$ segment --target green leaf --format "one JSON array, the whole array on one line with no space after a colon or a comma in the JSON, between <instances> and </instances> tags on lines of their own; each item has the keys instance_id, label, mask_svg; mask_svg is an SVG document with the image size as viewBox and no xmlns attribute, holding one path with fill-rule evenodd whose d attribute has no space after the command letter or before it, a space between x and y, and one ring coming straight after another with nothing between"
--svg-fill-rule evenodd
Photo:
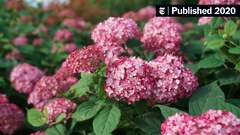
<instances>
[{"instance_id":1,"label":"green leaf","mask_svg":"<svg viewBox=\"0 0 240 135\"><path fill-rule=\"evenodd\" d=\"M237 24L232 21L228 21L224 26L224 32L228 35L230 36L234 35L237 29Z\"/></svg>"},{"instance_id":2,"label":"green leaf","mask_svg":"<svg viewBox=\"0 0 240 135\"><path fill-rule=\"evenodd\" d=\"M240 62L239 62L235 65L235 69L240 72Z\"/></svg>"},{"instance_id":3,"label":"green leaf","mask_svg":"<svg viewBox=\"0 0 240 135\"><path fill-rule=\"evenodd\" d=\"M96 135L107 135L111 134L112 130L113 132L115 128L116 129L120 119L121 113L118 107L114 106L110 107L106 107L97 115L93 121L93 128Z\"/></svg>"},{"instance_id":4,"label":"green leaf","mask_svg":"<svg viewBox=\"0 0 240 135\"><path fill-rule=\"evenodd\" d=\"M63 113L59 115L54 123L58 123L62 121L66 118L66 114Z\"/></svg>"},{"instance_id":5,"label":"green leaf","mask_svg":"<svg viewBox=\"0 0 240 135\"><path fill-rule=\"evenodd\" d=\"M203 69L210 68L214 68L222 66L224 63L225 62L223 58L220 58L222 57L216 54L215 55L211 55L201 60L198 64L198 68L205 68Z\"/></svg>"},{"instance_id":6,"label":"green leaf","mask_svg":"<svg viewBox=\"0 0 240 135\"><path fill-rule=\"evenodd\" d=\"M78 106L76 111L73 113L72 118L76 120L77 121L84 121L89 119L95 116L100 110L100 108L101 110L103 106L101 104L97 104L91 101L90 101L83 103Z\"/></svg>"},{"instance_id":7,"label":"green leaf","mask_svg":"<svg viewBox=\"0 0 240 135\"><path fill-rule=\"evenodd\" d=\"M236 106L229 103L227 103L222 100L218 98L208 98L206 104L203 109L203 112L205 112L211 109L220 110L226 110L233 113L238 117L240 117L240 108Z\"/></svg>"},{"instance_id":8,"label":"green leaf","mask_svg":"<svg viewBox=\"0 0 240 135\"><path fill-rule=\"evenodd\" d=\"M46 117L44 117L44 114L36 109L31 109L27 111L27 119L29 123L35 127L39 127L45 124L47 121Z\"/></svg>"},{"instance_id":9,"label":"green leaf","mask_svg":"<svg viewBox=\"0 0 240 135\"><path fill-rule=\"evenodd\" d=\"M228 99L227 102L236 106L240 107L240 99Z\"/></svg>"},{"instance_id":10,"label":"green leaf","mask_svg":"<svg viewBox=\"0 0 240 135\"><path fill-rule=\"evenodd\" d=\"M168 117L173 115L179 112L184 112L176 108L170 107L163 105L156 105L159 109L160 107L161 112L164 117L164 118L168 118Z\"/></svg>"},{"instance_id":11,"label":"green leaf","mask_svg":"<svg viewBox=\"0 0 240 135\"><path fill-rule=\"evenodd\" d=\"M240 83L240 73L236 71L233 69L227 69L223 70L216 74L216 78L217 78L220 84L220 86L232 84Z\"/></svg>"},{"instance_id":12,"label":"green leaf","mask_svg":"<svg viewBox=\"0 0 240 135\"><path fill-rule=\"evenodd\" d=\"M45 131L47 135L66 135L66 128L61 124L57 124L59 125L56 125L52 127L49 128Z\"/></svg>"},{"instance_id":13,"label":"green leaf","mask_svg":"<svg viewBox=\"0 0 240 135\"><path fill-rule=\"evenodd\" d=\"M71 86L70 90L69 91L70 93L74 93L75 97L80 97L84 95L89 91L90 91L90 88L89 87L93 84L94 80L94 74L90 73L81 73L81 78L75 85Z\"/></svg>"},{"instance_id":14,"label":"green leaf","mask_svg":"<svg viewBox=\"0 0 240 135\"><path fill-rule=\"evenodd\" d=\"M230 48L228 51L229 53L234 54L240 54L240 47L233 47L235 48Z\"/></svg>"},{"instance_id":15,"label":"green leaf","mask_svg":"<svg viewBox=\"0 0 240 135\"><path fill-rule=\"evenodd\" d=\"M225 99L224 94L221 89L217 84L218 83L214 82L200 88L194 93L190 99L189 104L189 113L192 115L200 115L203 111L203 109L205 106L208 98L220 98L218 99L223 100Z\"/></svg>"},{"instance_id":16,"label":"green leaf","mask_svg":"<svg viewBox=\"0 0 240 135\"><path fill-rule=\"evenodd\" d=\"M159 126L163 120L162 118L161 120L161 115L157 112L147 112L142 115L138 116L135 121L136 126L148 135L156 135L160 133L160 129Z\"/></svg>"},{"instance_id":17,"label":"green leaf","mask_svg":"<svg viewBox=\"0 0 240 135\"><path fill-rule=\"evenodd\" d=\"M207 48L212 49L218 49L224 46L224 42L225 42L223 38L216 36L210 36L207 40L206 42Z\"/></svg>"}]
</instances>

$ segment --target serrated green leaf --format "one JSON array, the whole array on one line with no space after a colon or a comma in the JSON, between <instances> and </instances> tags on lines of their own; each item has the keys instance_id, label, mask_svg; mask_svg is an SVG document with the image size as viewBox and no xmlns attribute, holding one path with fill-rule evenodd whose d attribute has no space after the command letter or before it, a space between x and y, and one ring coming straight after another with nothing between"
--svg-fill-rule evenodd
<instances>
[{"instance_id":1,"label":"serrated green leaf","mask_svg":"<svg viewBox=\"0 0 240 135\"><path fill-rule=\"evenodd\" d=\"M222 66L224 63L225 62L223 58L222 58L218 55L211 55L201 60L198 64L198 68L204 68L202 69L209 68L214 68Z\"/></svg>"},{"instance_id":2,"label":"serrated green leaf","mask_svg":"<svg viewBox=\"0 0 240 135\"><path fill-rule=\"evenodd\" d=\"M184 112L176 108L170 107L163 105L156 105L161 111L161 112L164 117L164 118L168 118L168 117L173 115L179 112Z\"/></svg>"},{"instance_id":3,"label":"serrated green leaf","mask_svg":"<svg viewBox=\"0 0 240 135\"><path fill-rule=\"evenodd\" d=\"M96 135L107 135L111 134L111 132L115 129L116 129L120 119L121 113L118 107L114 106L110 107L106 107L97 115L93 121L93 128Z\"/></svg>"},{"instance_id":4,"label":"serrated green leaf","mask_svg":"<svg viewBox=\"0 0 240 135\"><path fill-rule=\"evenodd\" d=\"M234 35L237 29L237 24L236 23L232 21L228 21L224 26L224 31L227 35L231 36Z\"/></svg>"},{"instance_id":5,"label":"serrated green leaf","mask_svg":"<svg viewBox=\"0 0 240 135\"><path fill-rule=\"evenodd\" d=\"M235 48L230 48L228 51L229 53L234 54L240 54L240 47L233 47Z\"/></svg>"},{"instance_id":6,"label":"serrated green leaf","mask_svg":"<svg viewBox=\"0 0 240 135\"><path fill-rule=\"evenodd\" d=\"M35 127L39 127L44 125L45 123L46 125L47 120L45 116L44 118L44 114L36 109L31 109L27 111L27 119L29 123Z\"/></svg>"},{"instance_id":7,"label":"serrated green leaf","mask_svg":"<svg viewBox=\"0 0 240 135\"><path fill-rule=\"evenodd\" d=\"M84 121L89 119L93 117L101 110L103 106L101 104L97 104L91 101L90 101L83 103L78 106L76 111L73 113L72 118L76 120L77 121Z\"/></svg>"},{"instance_id":8,"label":"serrated green leaf","mask_svg":"<svg viewBox=\"0 0 240 135\"><path fill-rule=\"evenodd\" d=\"M224 98L224 94L221 89L217 84L218 83L214 82L200 88L194 93L190 99L189 104L189 113L192 115L198 115L202 114L203 110L203 109L205 106L208 98L219 98L219 99L224 101L225 97Z\"/></svg>"},{"instance_id":9,"label":"serrated green leaf","mask_svg":"<svg viewBox=\"0 0 240 135\"><path fill-rule=\"evenodd\" d=\"M224 70L223 70L216 74L216 78L217 78L220 84L220 86L227 85L231 84L240 83L240 73L236 71L233 69L226 69Z\"/></svg>"}]
</instances>

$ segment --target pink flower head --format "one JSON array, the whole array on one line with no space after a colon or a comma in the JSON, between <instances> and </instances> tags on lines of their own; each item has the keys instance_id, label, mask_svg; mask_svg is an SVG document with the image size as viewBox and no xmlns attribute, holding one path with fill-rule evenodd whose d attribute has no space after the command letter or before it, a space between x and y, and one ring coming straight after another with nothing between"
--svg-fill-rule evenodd
<instances>
[{"instance_id":1,"label":"pink flower head","mask_svg":"<svg viewBox=\"0 0 240 135\"><path fill-rule=\"evenodd\" d=\"M178 54L179 52L179 46L181 41L181 37L180 33L181 29L180 30L180 25L173 20L172 18L166 17L155 17L151 19L150 20L146 25L145 24L143 35L141 39L141 40L144 44L144 47L150 50L159 54L159 55L163 55L165 53L171 53Z\"/></svg>"},{"instance_id":2,"label":"pink flower head","mask_svg":"<svg viewBox=\"0 0 240 135\"><path fill-rule=\"evenodd\" d=\"M124 49L121 47L110 47L106 48L107 47L103 48L102 49L103 53L104 51L105 57L105 61L104 59L105 63L106 64L108 65L119 59L119 55L124 52Z\"/></svg>"},{"instance_id":3,"label":"pink flower head","mask_svg":"<svg viewBox=\"0 0 240 135\"><path fill-rule=\"evenodd\" d=\"M184 113L178 113L168 118L167 119L161 126L162 131L162 135L239 135L240 133L240 119L238 119L235 115L230 112L219 110L208 110L210 111L206 112L199 116L189 116L188 114Z\"/></svg>"},{"instance_id":4,"label":"pink flower head","mask_svg":"<svg viewBox=\"0 0 240 135\"><path fill-rule=\"evenodd\" d=\"M99 47L95 45L89 45L89 46L79 49L78 49L74 51L69 55L65 61L62 66L62 68L66 68L71 74L78 74L82 72L94 72L99 66L101 62L104 58L104 55Z\"/></svg>"},{"instance_id":5,"label":"pink flower head","mask_svg":"<svg viewBox=\"0 0 240 135\"><path fill-rule=\"evenodd\" d=\"M70 53L77 49L77 45L74 43L68 43L64 45L64 50L69 53Z\"/></svg>"},{"instance_id":6,"label":"pink flower head","mask_svg":"<svg viewBox=\"0 0 240 135\"><path fill-rule=\"evenodd\" d=\"M1 103L0 106L0 133L11 135L12 134L21 127L24 120L24 114L22 110L17 106L15 104L9 103Z\"/></svg>"},{"instance_id":7,"label":"pink flower head","mask_svg":"<svg viewBox=\"0 0 240 135\"><path fill-rule=\"evenodd\" d=\"M156 15L156 11L154 7L150 6L146 6L148 7L145 7L141 9L137 12L138 15L141 20L147 20L152 18Z\"/></svg>"},{"instance_id":8,"label":"pink flower head","mask_svg":"<svg viewBox=\"0 0 240 135\"><path fill-rule=\"evenodd\" d=\"M5 59L10 60L16 60L23 61L24 59L24 58L20 52L16 49L13 49L13 50L5 55Z\"/></svg>"},{"instance_id":9,"label":"pink flower head","mask_svg":"<svg viewBox=\"0 0 240 135\"><path fill-rule=\"evenodd\" d=\"M0 94L0 104L4 103L8 103L9 102L7 96L4 94Z\"/></svg>"},{"instance_id":10,"label":"pink flower head","mask_svg":"<svg viewBox=\"0 0 240 135\"><path fill-rule=\"evenodd\" d=\"M33 105L38 108L41 108L44 102L56 96L60 88L58 82L54 76L44 76L38 81L34 87L34 89L30 94L28 99L28 103Z\"/></svg>"},{"instance_id":11,"label":"pink flower head","mask_svg":"<svg viewBox=\"0 0 240 135\"><path fill-rule=\"evenodd\" d=\"M37 81L45 74L39 69L38 68L26 63L22 64L19 64L12 69L10 76L10 80L13 86L18 92L28 94L33 91L34 86Z\"/></svg>"},{"instance_id":12,"label":"pink flower head","mask_svg":"<svg viewBox=\"0 0 240 135\"><path fill-rule=\"evenodd\" d=\"M107 76L105 90L108 96L115 99L120 100L126 101L130 104L140 100L140 99L144 99L148 98L151 94L151 91L150 91L153 87L153 81L149 76L150 69L149 67L142 59L133 57L129 58L123 57L125 58L121 58L110 65L107 66Z\"/></svg>"},{"instance_id":13,"label":"pink flower head","mask_svg":"<svg viewBox=\"0 0 240 135\"><path fill-rule=\"evenodd\" d=\"M32 135L46 135L44 131L38 131L34 133L29 134Z\"/></svg>"},{"instance_id":14,"label":"pink flower head","mask_svg":"<svg viewBox=\"0 0 240 135\"><path fill-rule=\"evenodd\" d=\"M130 18L134 20L135 21L136 21L140 20L138 14L137 13L133 11L130 11L123 14L124 19L125 18Z\"/></svg>"},{"instance_id":15,"label":"pink flower head","mask_svg":"<svg viewBox=\"0 0 240 135\"><path fill-rule=\"evenodd\" d=\"M109 47L112 46L120 46L124 44L128 39L137 38L140 36L140 32L136 23L132 19L116 17L110 17L105 21L101 23L98 24L92 32L91 36L95 43L100 45Z\"/></svg>"},{"instance_id":16,"label":"pink flower head","mask_svg":"<svg viewBox=\"0 0 240 135\"><path fill-rule=\"evenodd\" d=\"M59 92L66 92L73 84L77 83L78 79L75 77L69 76L71 77L63 78L62 78L59 80L58 81L60 88L61 91Z\"/></svg>"},{"instance_id":17,"label":"pink flower head","mask_svg":"<svg viewBox=\"0 0 240 135\"><path fill-rule=\"evenodd\" d=\"M59 41L67 41L72 40L72 36L73 36L72 32L68 31L70 30L64 29L60 29L62 30L59 30L55 33L54 40Z\"/></svg>"},{"instance_id":18,"label":"pink flower head","mask_svg":"<svg viewBox=\"0 0 240 135\"><path fill-rule=\"evenodd\" d=\"M64 18L63 25L65 25L66 26L75 28L79 30L80 31L81 31L86 27L86 23L83 19L79 18L66 18L65 20Z\"/></svg>"},{"instance_id":19,"label":"pink flower head","mask_svg":"<svg viewBox=\"0 0 240 135\"><path fill-rule=\"evenodd\" d=\"M18 36L20 37L16 37L13 42L13 44L17 46L26 45L28 43L28 39L24 36Z\"/></svg>"},{"instance_id":20,"label":"pink flower head","mask_svg":"<svg viewBox=\"0 0 240 135\"><path fill-rule=\"evenodd\" d=\"M175 102L179 99L188 96L190 96L195 89L196 89L198 85L197 78L191 71L191 70L184 67L181 58L172 55L166 54L165 55L157 57L154 61L151 61L148 63L151 68L151 74L152 78L154 78L155 82L155 86L152 90L152 95L150 98L154 101L162 103Z\"/></svg>"},{"instance_id":21,"label":"pink flower head","mask_svg":"<svg viewBox=\"0 0 240 135\"><path fill-rule=\"evenodd\" d=\"M212 17L200 17L198 21L198 25L203 25L208 24L212 21Z\"/></svg>"},{"instance_id":22,"label":"pink flower head","mask_svg":"<svg viewBox=\"0 0 240 135\"><path fill-rule=\"evenodd\" d=\"M37 38L33 40L32 44L36 46L40 46L43 42L44 41L40 38Z\"/></svg>"},{"instance_id":23,"label":"pink flower head","mask_svg":"<svg viewBox=\"0 0 240 135\"><path fill-rule=\"evenodd\" d=\"M75 109L76 108L76 104L65 98L55 98L57 99L50 100L44 107L44 111L46 111L48 119L48 123L51 124L49 123L55 122L55 121L59 115L64 114L66 119L70 118L72 113Z\"/></svg>"}]
</instances>

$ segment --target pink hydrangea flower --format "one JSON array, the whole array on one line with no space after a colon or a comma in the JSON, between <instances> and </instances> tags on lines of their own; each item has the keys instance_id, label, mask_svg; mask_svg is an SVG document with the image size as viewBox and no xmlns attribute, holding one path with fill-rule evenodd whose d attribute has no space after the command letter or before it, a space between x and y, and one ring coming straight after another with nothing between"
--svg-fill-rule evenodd
<instances>
[{"instance_id":1,"label":"pink hydrangea flower","mask_svg":"<svg viewBox=\"0 0 240 135\"><path fill-rule=\"evenodd\" d=\"M16 60L23 61L24 59L24 58L20 52L16 49L13 49L13 50L5 55L5 59L10 60Z\"/></svg>"},{"instance_id":2,"label":"pink hydrangea flower","mask_svg":"<svg viewBox=\"0 0 240 135\"><path fill-rule=\"evenodd\" d=\"M4 94L0 94L0 104L4 103L8 103L8 99L6 95Z\"/></svg>"},{"instance_id":3,"label":"pink hydrangea flower","mask_svg":"<svg viewBox=\"0 0 240 135\"><path fill-rule=\"evenodd\" d=\"M180 24L176 23L177 22L173 19L168 17L155 17L151 19L146 23L143 31L143 35L141 39L141 40L144 44L144 47L158 54L158 55L162 55L165 53L171 53L178 54L179 52L179 48L181 40L181 36L180 33L182 30L182 28Z\"/></svg>"},{"instance_id":4,"label":"pink hydrangea flower","mask_svg":"<svg viewBox=\"0 0 240 135\"><path fill-rule=\"evenodd\" d=\"M66 119L70 118L72 113L75 109L76 108L76 104L65 98L55 98L57 99L50 100L44 107L44 111L46 111L48 119L48 123L50 124L56 120L59 115L64 114L66 117Z\"/></svg>"},{"instance_id":5,"label":"pink hydrangea flower","mask_svg":"<svg viewBox=\"0 0 240 135\"><path fill-rule=\"evenodd\" d=\"M79 18L68 18L64 19L63 24L64 25L66 26L75 28L79 30L80 31L82 31L86 26L87 25L85 21L82 19L78 17Z\"/></svg>"},{"instance_id":6,"label":"pink hydrangea flower","mask_svg":"<svg viewBox=\"0 0 240 135\"><path fill-rule=\"evenodd\" d=\"M44 41L40 38L37 38L33 40L32 44L36 46L40 46L43 42Z\"/></svg>"},{"instance_id":7,"label":"pink hydrangea flower","mask_svg":"<svg viewBox=\"0 0 240 135\"><path fill-rule=\"evenodd\" d=\"M199 5L231 5L240 4L240 1L238 0L199 0Z\"/></svg>"},{"instance_id":8,"label":"pink hydrangea flower","mask_svg":"<svg viewBox=\"0 0 240 135\"><path fill-rule=\"evenodd\" d=\"M44 131L38 131L34 133L29 134L32 135L46 135Z\"/></svg>"},{"instance_id":9,"label":"pink hydrangea flower","mask_svg":"<svg viewBox=\"0 0 240 135\"><path fill-rule=\"evenodd\" d=\"M184 113L178 113L168 118L167 119L161 126L162 131L162 135L239 135L240 133L240 119L238 119L235 115L230 112L219 110L209 110L209 111L199 116L189 116L188 114Z\"/></svg>"},{"instance_id":10,"label":"pink hydrangea flower","mask_svg":"<svg viewBox=\"0 0 240 135\"><path fill-rule=\"evenodd\" d=\"M16 37L13 42L13 44L17 46L26 45L28 43L28 39L24 36L18 36L20 37Z\"/></svg>"},{"instance_id":11,"label":"pink hydrangea flower","mask_svg":"<svg viewBox=\"0 0 240 135\"><path fill-rule=\"evenodd\" d=\"M151 74L152 78L154 78L155 82L155 86L152 90L152 95L150 98L151 100L162 103L174 102L178 99L180 99L187 96L190 96L195 89L196 89L198 85L197 78L191 71L191 70L184 67L181 58L172 55L166 54L165 55L157 57L155 60L151 61L148 63L151 68Z\"/></svg>"},{"instance_id":12,"label":"pink hydrangea flower","mask_svg":"<svg viewBox=\"0 0 240 135\"><path fill-rule=\"evenodd\" d=\"M32 104L37 108L41 108L43 104L44 106L45 101L46 101L56 96L60 88L57 79L53 76L44 76L38 81L34 87L34 89L30 94L28 99L28 103L31 104Z\"/></svg>"},{"instance_id":13,"label":"pink hydrangea flower","mask_svg":"<svg viewBox=\"0 0 240 135\"><path fill-rule=\"evenodd\" d=\"M107 48L102 48L103 53L104 51L105 56L105 60L104 60L106 65L108 65L115 61L119 59L119 55L124 52L124 49L121 47L109 47Z\"/></svg>"},{"instance_id":14,"label":"pink hydrangea flower","mask_svg":"<svg viewBox=\"0 0 240 135\"><path fill-rule=\"evenodd\" d=\"M70 53L77 49L77 45L74 43L68 43L64 45L64 50L69 53Z\"/></svg>"},{"instance_id":15,"label":"pink hydrangea flower","mask_svg":"<svg viewBox=\"0 0 240 135\"><path fill-rule=\"evenodd\" d=\"M200 17L198 21L198 25L203 25L208 24L212 21L212 17Z\"/></svg>"},{"instance_id":16,"label":"pink hydrangea flower","mask_svg":"<svg viewBox=\"0 0 240 135\"><path fill-rule=\"evenodd\" d=\"M60 17L74 17L75 16L75 12L73 10L69 9L65 9L61 11L58 13L59 18Z\"/></svg>"},{"instance_id":17,"label":"pink hydrangea flower","mask_svg":"<svg viewBox=\"0 0 240 135\"><path fill-rule=\"evenodd\" d=\"M156 15L156 11L154 7L150 6L146 6L148 7L145 7L139 10L137 13L141 21L142 20L147 20L152 18Z\"/></svg>"},{"instance_id":18,"label":"pink hydrangea flower","mask_svg":"<svg viewBox=\"0 0 240 135\"><path fill-rule=\"evenodd\" d=\"M59 30L55 33L54 40L59 41L67 41L72 40L73 35L72 32L68 31L70 30L64 29L60 29L62 30Z\"/></svg>"},{"instance_id":19,"label":"pink hydrangea flower","mask_svg":"<svg viewBox=\"0 0 240 135\"><path fill-rule=\"evenodd\" d=\"M37 81L45 74L39 69L38 68L26 63L23 64L19 64L13 68L13 69L10 74L10 80L13 86L18 92L28 94L33 91L34 86Z\"/></svg>"},{"instance_id":20,"label":"pink hydrangea flower","mask_svg":"<svg viewBox=\"0 0 240 135\"><path fill-rule=\"evenodd\" d=\"M125 58L121 58L110 65L107 66L107 75L105 90L108 96L115 99L120 100L126 101L130 104L140 100L140 99L144 99L148 98L151 94L151 91L150 91L153 87L153 81L149 76L150 69L149 67L142 59L133 57L129 58L123 57Z\"/></svg>"},{"instance_id":21,"label":"pink hydrangea flower","mask_svg":"<svg viewBox=\"0 0 240 135\"><path fill-rule=\"evenodd\" d=\"M133 11L130 11L123 14L124 19L125 18L130 18L136 21L140 20L140 19L137 13Z\"/></svg>"},{"instance_id":22,"label":"pink hydrangea flower","mask_svg":"<svg viewBox=\"0 0 240 135\"><path fill-rule=\"evenodd\" d=\"M140 36L140 32L136 23L134 20L126 18L113 17L111 17L106 20L106 21L100 23L94 28L92 32L91 37L95 42L97 44L103 46L120 46L124 44L128 39L137 38Z\"/></svg>"},{"instance_id":23,"label":"pink hydrangea flower","mask_svg":"<svg viewBox=\"0 0 240 135\"><path fill-rule=\"evenodd\" d=\"M60 92L66 92L70 87L76 83L77 83L78 79L75 77L69 76L71 77L63 78L62 78L58 80Z\"/></svg>"},{"instance_id":24,"label":"pink hydrangea flower","mask_svg":"<svg viewBox=\"0 0 240 135\"><path fill-rule=\"evenodd\" d=\"M101 62L104 58L104 55L99 47L95 45L89 45L89 46L76 50L69 55L65 61L62 66L62 68L66 68L71 74L77 74L83 72L94 72L99 66Z\"/></svg>"},{"instance_id":25,"label":"pink hydrangea flower","mask_svg":"<svg viewBox=\"0 0 240 135\"><path fill-rule=\"evenodd\" d=\"M24 120L24 114L22 110L17 106L15 104L9 103L1 103L0 106L0 133L11 135L12 134L21 127Z\"/></svg>"}]
</instances>

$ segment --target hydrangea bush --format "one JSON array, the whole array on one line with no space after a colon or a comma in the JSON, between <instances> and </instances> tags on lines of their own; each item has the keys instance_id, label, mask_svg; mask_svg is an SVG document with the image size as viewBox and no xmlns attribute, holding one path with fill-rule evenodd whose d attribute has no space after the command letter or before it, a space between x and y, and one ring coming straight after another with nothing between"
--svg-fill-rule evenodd
<instances>
[{"instance_id":1,"label":"hydrangea bush","mask_svg":"<svg viewBox=\"0 0 240 135\"><path fill-rule=\"evenodd\" d=\"M85 15L89 9L85 10L75 10L74 0L70 1L67 5L54 4L37 8L30 7L20 0L0 0L0 130L0 134L13 135L160 135L240 135L240 28L239 18L207 17L184 18L160 17L155 16L155 9L150 1L141 2L133 0L134 6L128 6L123 0L109 1L102 3L98 1L81 1L80 4L91 4L96 11L96 15ZM239 4L239 0L199 0L194 4ZM110 15L106 9L115 11ZM106 15L97 16L99 12ZM127 8L120 8L123 4ZM113 8L119 5L119 9Z\"/></svg>"}]
</instances>

